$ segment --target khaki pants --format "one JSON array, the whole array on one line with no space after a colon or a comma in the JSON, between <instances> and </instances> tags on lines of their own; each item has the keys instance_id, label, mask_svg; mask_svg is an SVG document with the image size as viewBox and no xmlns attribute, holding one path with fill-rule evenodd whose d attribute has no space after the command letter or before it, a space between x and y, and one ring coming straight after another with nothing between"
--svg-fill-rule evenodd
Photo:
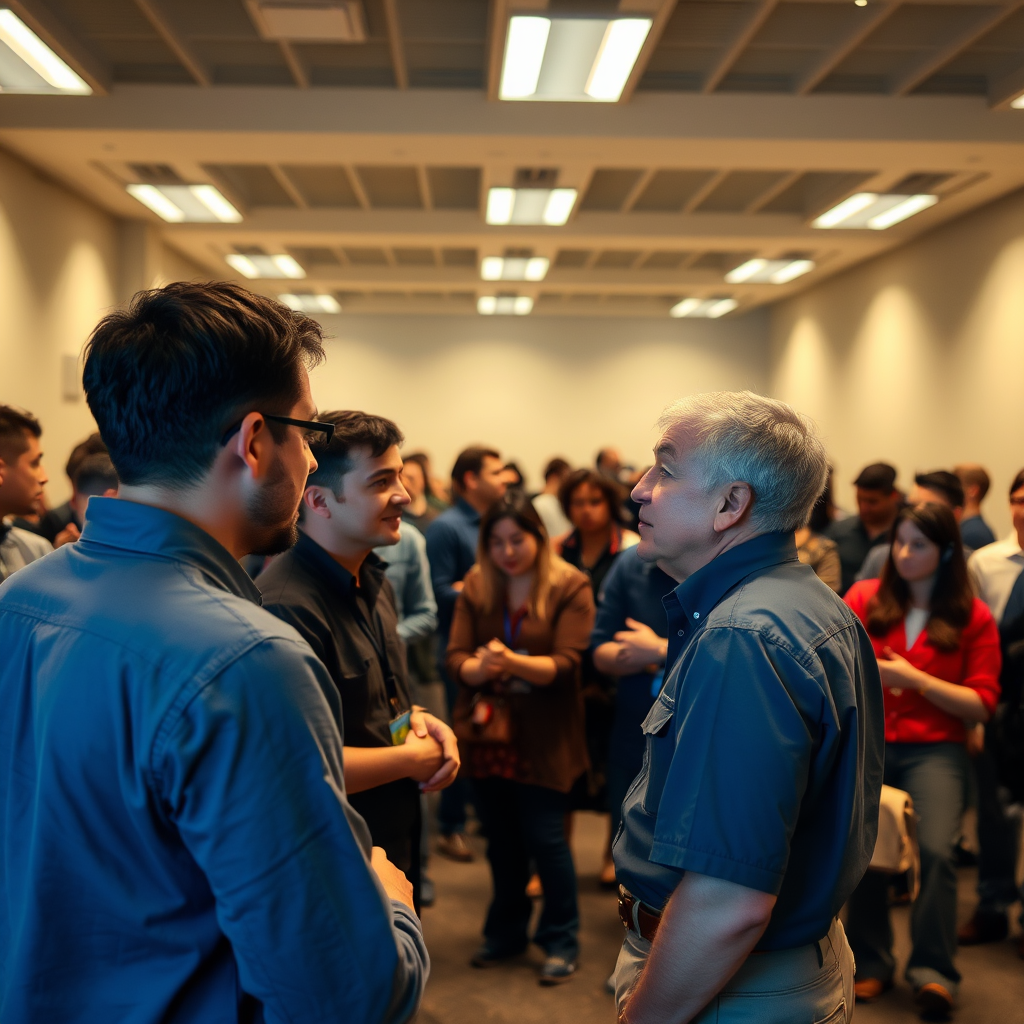
<instances>
[{"instance_id":1,"label":"khaki pants","mask_svg":"<svg viewBox=\"0 0 1024 1024\"><path fill-rule=\"evenodd\" d=\"M836 919L825 938L816 943L793 949L750 955L719 993L693 1020L693 1024L847 1024L852 1020L854 1007L854 960L841 923ZM630 930L626 935L615 969L616 1004L620 1010L637 981L650 953L651 944Z\"/></svg>"}]
</instances>

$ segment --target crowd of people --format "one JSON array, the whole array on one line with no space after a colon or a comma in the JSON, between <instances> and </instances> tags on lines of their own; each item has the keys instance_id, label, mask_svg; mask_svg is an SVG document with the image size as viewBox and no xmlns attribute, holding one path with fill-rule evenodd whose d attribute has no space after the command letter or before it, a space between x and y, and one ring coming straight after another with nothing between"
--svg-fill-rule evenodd
<instances>
[{"instance_id":1,"label":"crowd of people","mask_svg":"<svg viewBox=\"0 0 1024 1024\"><path fill-rule=\"evenodd\" d=\"M461 863L475 858L467 830L484 835L493 888L472 966L482 969L541 947L540 985L569 982L579 961L577 882L571 846L573 812L602 811L610 820L601 884L617 892L628 939L610 983L624 1020L658 1019L659 990L640 973L681 877L723 879L715 899L761 924L744 952L786 953L825 941L844 966L842 926L829 923L844 903L857 982L821 998L875 1000L894 984L889 876L864 870L863 851L833 851L828 892L793 881L765 850L810 857L807 835L827 834L839 807L871 817L873 775L910 794L919 817L920 889L913 902L908 979L925 1014L952 1013L958 993L957 944L1005 940L1017 890L1018 831L1010 806L1024 799L1024 469L1009 487L1013 533L998 542L982 515L990 478L977 464L919 473L904 494L892 465L870 464L855 478L856 512L839 509L821 453L801 422L753 397L734 403L735 421L776 415L812 452L791 457L803 476L783 479L777 465L730 478L700 543L719 543L712 566L693 560L693 537L654 557L648 549L666 529L657 489L677 486L672 431L720 421L721 409L690 404L667 424L653 466L633 470L609 447L586 468L556 456L543 468L543 488L530 494L520 469L492 447L468 446L443 477L423 452L407 452L400 425L369 412L315 412L301 367L323 357L315 324L231 287L170 286L105 319L90 342L84 384L100 430L75 447L65 467L73 495L63 507L46 507L41 424L27 411L0 405L0 579L23 577L0 591L0 641L7 645L5 680L46 678L41 700L79 665L81 697L53 713L80 717L82 744L108 742L119 755L73 779L58 771L36 782L60 827L32 822L32 843L8 843L6 879L25 887L1 929L9 1020L27 1019L46 970L97 970L81 952L81 920L47 946L41 914L106 874L104 844L89 832L90 815L116 833L140 829L129 809L156 800L135 856L117 864L134 899L172 932L196 908L204 970L196 981L165 951L129 977L127 999L156 1001L163 990L237 1020L238 999L296 1008L341 1005L324 984L335 955L345 961L346 1019L405 1019L420 997L427 959L415 917L438 898L428 870L432 851ZM795 725L768 697L753 721L729 713L730 688L695 695L686 722L669 728L703 657L757 678L767 663L735 640L738 622L779 649L772 668L803 715L826 715L801 674L814 659L841 707L833 675L845 666L843 698L866 730L875 712L885 742L832 737L808 752L801 780L829 810L793 829L801 810L750 814L764 851L707 800L697 776L761 791L781 770L771 754L759 760L764 730L793 739ZM957 935L956 872L967 793L978 811L978 906ZM99 885L81 915L129 929L111 940L110 957L132 957L149 942L145 924ZM23 702L0 731L9 765L35 764L55 718L31 725ZM198 350L180 368L138 351L138 344L170 323ZM829 626L828 639L762 619L791 592ZM174 422L160 421L143 407L155 373L178 404ZM79 851L75 877L54 878L61 844ZM196 367L228 381L228 400L197 386ZM670 809L706 847L660 827ZM326 864L343 863L333 890L311 890ZM274 395L273 373L296 382L290 403ZM19 790L8 777L0 788L10 823ZM742 970L709 994L754 983ZM733 889L771 895L771 904L743 902ZM285 674L294 698L259 680ZM310 779L345 797L336 807Z\"/></svg>"}]
</instances>

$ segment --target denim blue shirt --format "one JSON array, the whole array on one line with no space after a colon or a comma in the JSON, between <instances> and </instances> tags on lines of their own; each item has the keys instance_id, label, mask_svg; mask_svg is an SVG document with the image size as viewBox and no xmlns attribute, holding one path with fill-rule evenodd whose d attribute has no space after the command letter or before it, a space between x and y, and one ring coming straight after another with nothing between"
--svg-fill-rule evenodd
<instances>
[{"instance_id":1,"label":"denim blue shirt","mask_svg":"<svg viewBox=\"0 0 1024 1024\"><path fill-rule=\"evenodd\" d=\"M618 881L650 906L662 909L687 869L778 896L759 949L788 949L821 939L869 864L875 841L884 745L882 689L870 641L850 609L797 558L793 534L764 534L727 551L689 577L665 599L669 631L668 674L662 691L643 724L647 742L644 764L623 805L623 822L613 847Z\"/></svg>"},{"instance_id":2,"label":"denim blue shirt","mask_svg":"<svg viewBox=\"0 0 1024 1024\"><path fill-rule=\"evenodd\" d=\"M397 629L400 638L407 643L432 634L437 627L437 606L431 581L424 537L416 527L403 521L400 526L400 538L398 544L376 548L374 552L387 566L386 575L392 586L399 618Z\"/></svg>"},{"instance_id":3,"label":"denim blue shirt","mask_svg":"<svg viewBox=\"0 0 1024 1024\"><path fill-rule=\"evenodd\" d=\"M439 634L447 642L456 601L459 593L451 584L461 581L476 561L477 545L481 515L461 497L454 504L439 515L426 530L427 553L439 618ZM441 654L443 659L443 644Z\"/></svg>"},{"instance_id":4,"label":"denim blue shirt","mask_svg":"<svg viewBox=\"0 0 1024 1024\"><path fill-rule=\"evenodd\" d=\"M0 972L0 1018L7 1024L27 1022L270 1022L401 1021L414 1014L429 966L418 923L410 911L387 897L369 866L369 831L345 800L341 740L329 702L338 698L323 667L295 631L260 608L258 592L229 552L198 527L167 511L118 499L92 498L81 540L28 567L0 587Z\"/></svg>"}]
</instances>

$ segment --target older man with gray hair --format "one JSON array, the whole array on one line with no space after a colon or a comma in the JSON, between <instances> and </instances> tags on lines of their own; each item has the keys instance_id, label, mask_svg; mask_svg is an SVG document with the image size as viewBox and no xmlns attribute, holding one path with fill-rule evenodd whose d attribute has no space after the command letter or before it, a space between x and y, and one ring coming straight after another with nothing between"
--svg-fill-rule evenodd
<instances>
[{"instance_id":1,"label":"older man with gray hair","mask_svg":"<svg viewBox=\"0 0 1024 1024\"><path fill-rule=\"evenodd\" d=\"M655 463L631 494L641 507L639 553L681 583L665 600L670 641L664 686L643 726L648 743L644 766L626 798L614 852L626 936L614 975L620 1020L630 1024L847 1022L853 1011L853 958L837 913L867 868L874 847L882 774L884 735L881 684L870 642L854 615L796 554L793 534L826 484L826 451L810 422L783 403L747 392L696 395L672 405L661 418Z\"/></svg>"}]
</instances>

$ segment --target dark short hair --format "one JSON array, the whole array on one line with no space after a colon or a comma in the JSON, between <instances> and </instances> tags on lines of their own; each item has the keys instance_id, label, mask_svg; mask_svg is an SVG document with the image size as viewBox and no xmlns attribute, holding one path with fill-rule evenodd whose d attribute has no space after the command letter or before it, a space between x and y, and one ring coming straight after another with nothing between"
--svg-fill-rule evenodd
<instances>
[{"instance_id":1,"label":"dark short hair","mask_svg":"<svg viewBox=\"0 0 1024 1024\"><path fill-rule=\"evenodd\" d=\"M6 405L0 405L0 457L10 462L19 457L28 447L27 434L37 438L41 437L42 429L38 420L26 411Z\"/></svg>"},{"instance_id":2,"label":"dark short hair","mask_svg":"<svg viewBox=\"0 0 1024 1024\"><path fill-rule=\"evenodd\" d=\"M595 466L599 468L611 452L615 451L615 449L609 448L602 448L597 454L595 458Z\"/></svg>"},{"instance_id":3,"label":"dark short hair","mask_svg":"<svg viewBox=\"0 0 1024 1024\"><path fill-rule=\"evenodd\" d=\"M108 454L103 452L87 456L78 464L73 480L74 489L77 493L90 496L103 494L108 490L116 490L120 484L116 471Z\"/></svg>"},{"instance_id":4,"label":"dark short hair","mask_svg":"<svg viewBox=\"0 0 1024 1024\"><path fill-rule=\"evenodd\" d=\"M180 282L135 294L128 308L111 313L100 322L87 343L83 382L87 400L123 484L147 483L186 484L199 480L213 464L226 431L251 410L286 415L297 400L301 366L313 366L323 358L322 329L315 320L231 282L194 283Z\"/></svg>"},{"instance_id":5,"label":"dark short hair","mask_svg":"<svg viewBox=\"0 0 1024 1024\"><path fill-rule=\"evenodd\" d=\"M583 468L574 471L565 479L559 489L559 500L566 517L571 519L570 511L572 496L579 487L589 485L599 490L609 507L612 521L622 524L624 520L622 505L625 497L625 492L614 480L593 470Z\"/></svg>"},{"instance_id":6,"label":"dark short hair","mask_svg":"<svg viewBox=\"0 0 1024 1024\"><path fill-rule=\"evenodd\" d=\"M960 480L954 473L942 470L938 470L915 475L915 485L941 494L953 508L963 507L965 500L964 489Z\"/></svg>"},{"instance_id":7,"label":"dark short hair","mask_svg":"<svg viewBox=\"0 0 1024 1024\"><path fill-rule=\"evenodd\" d=\"M76 470L83 461L90 456L100 454L108 454L108 450L99 433L94 432L72 449L65 467L66 476L74 483Z\"/></svg>"},{"instance_id":8,"label":"dark short hair","mask_svg":"<svg viewBox=\"0 0 1024 1024\"><path fill-rule=\"evenodd\" d=\"M1022 487L1024 487L1024 469L1021 469L1014 478L1011 484L1009 492L1009 496L1011 496Z\"/></svg>"},{"instance_id":9,"label":"dark short hair","mask_svg":"<svg viewBox=\"0 0 1024 1024\"><path fill-rule=\"evenodd\" d=\"M982 466L975 464L965 464L954 467L954 471L965 489L969 486L977 486L979 490L978 498L979 502L984 500L991 486L991 480L989 474Z\"/></svg>"},{"instance_id":10,"label":"dark short hair","mask_svg":"<svg viewBox=\"0 0 1024 1024\"><path fill-rule=\"evenodd\" d=\"M473 473L477 475L481 472L484 462L488 458L501 459L500 454L493 449L480 446L475 446L463 450L457 457L451 473L451 477L454 485L460 491L464 489L464 478L467 473Z\"/></svg>"},{"instance_id":11,"label":"dark short hair","mask_svg":"<svg viewBox=\"0 0 1024 1024\"><path fill-rule=\"evenodd\" d=\"M865 467L854 481L854 486L863 490L878 491L890 495L895 488L897 472L893 466L883 463L876 463Z\"/></svg>"},{"instance_id":12,"label":"dark short hair","mask_svg":"<svg viewBox=\"0 0 1024 1024\"><path fill-rule=\"evenodd\" d=\"M549 460L544 469L543 474L545 482L555 476L560 476L571 470L571 464L566 460L560 457L556 457Z\"/></svg>"},{"instance_id":13,"label":"dark short hair","mask_svg":"<svg viewBox=\"0 0 1024 1024\"><path fill-rule=\"evenodd\" d=\"M334 494L341 493L343 477L353 468L355 450L368 449L372 458L381 457L390 447L403 444L404 437L395 423L386 418L359 411L333 411L318 415L320 421L334 424L335 430L330 444L313 445L313 452L318 464L317 471L308 477L307 484L328 488Z\"/></svg>"}]
</instances>

